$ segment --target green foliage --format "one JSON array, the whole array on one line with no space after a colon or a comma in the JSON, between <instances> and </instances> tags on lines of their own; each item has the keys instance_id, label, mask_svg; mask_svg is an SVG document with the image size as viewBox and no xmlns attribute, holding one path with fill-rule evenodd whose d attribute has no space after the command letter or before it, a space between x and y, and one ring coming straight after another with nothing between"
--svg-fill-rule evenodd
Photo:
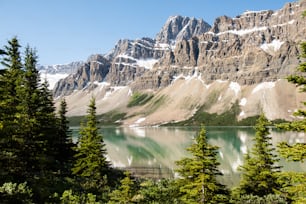
<instances>
[{"instance_id":1,"label":"green foliage","mask_svg":"<svg viewBox=\"0 0 306 204\"><path fill-rule=\"evenodd\" d=\"M279 172L278 177L279 183L282 183L282 187L281 191L285 193L287 198L291 200L293 204L294 203L305 203L306 199L306 187L305 183L306 179L306 173L304 172Z\"/></svg>"},{"instance_id":2,"label":"green foliage","mask_svg":"<svg viewBox=\"0 0 306 204\"><path fill-rule=\"evenodd\" d=\"M225 203L228 199L227 195L228 193L224 185L220 184L217 180L217 176L223 175L218 169L219 163L217 160L217 153L218 147L214 146L208 144L206 135L206 131L203 126L199 134L195 139L195 143L190 146L187 151L191 153L192 157L190 158L184 158L176 162L178 167L177 171L181 177L177 182L180 187L181 196L182 202L187 203Z\"/></svg>"},{"instance_id":3,"label":"green foliage","mask_svg":"<svg viewBox=\"0 0 306 204\"><path fill-rule=\"evenodd\" d=\"M111 204L123 204L132 203L137 199L135 196L137 191L136 186L134 182L131 178L131 175L129 171L125 172L125 178L123 178L120 182L121 184L118 189L115 190L110 193L110 199L108 203Z\"/></svg>"},{"instance_id":4,"label":"green foliage","mask_svg":"<svg viewBox=\"0 0 306 204\"><path fill-rule=\"evenodd\" d=\"M178 198L180 194L178 184L177 186L175 180L171 180L163 179L159 181L147 180L143 181L140 185L139 195L140 199L140 203L163 204L174 204L179 203L179 202Z\"/></svg>"},{"instance_id":5,"label":"green foliage","mask_svg":"<svg viewBox=\"0 0 306 204\"><path fill-rule=\"evenodd\" d=\"M289 143L283 142L279 144L278 145L280 155L290 161L299 161L303 162L306 158L306 144L304 143L299 143L292 145L287 144Z\"/></svg>"},{"instance_id":6,"label":"green foliage","mask_svg":"<svg viewBox=\"0 0 306 204\"><path fill-rule=\"evenodd\" d=\"M1 186L0 187L0 197L1 203L16 203L31 204L33 203L32 198L33 194L30 188L28 187L26 182L18 184L16 183L8 182L10 183L5 183Z\"/></svg>"},{"instance_id":7,"label":"green foliage","mask_svg":"<svg viewBox=\"0 0 306 204\"><path fill-rule=\"evenodd\" d=\"M305 173L301 175L300 173L296 172L291 172L289 173L283 174L282 181L286 181L283 189L295 203L306 203L306 194L305 196L306 188L306 179ZM290 161L297 161L304 162L306 158L306 143L287 144L283 142L278 145L278 150L281 156L285 158ZM300 63L298 67L297 66L298 74L296 75L292 75L287 78L289 82L293 83L300 87L300 92L306 92L306 80L305 76L306 68L306 64L305 60L306 56L306 41L301 44L301 57L304 58L304 61ZM280 128L290 131L306 132L306 110L298 110L293 114L301 119L288 123L284 123L277 126ZM304 18L306 13L304 10L303 14ZM303 103L306 105L306 102Z\"/></svg>"},{"instance_id":8,"label":"green foliage","mask_svg":"<svg viewBox=\"0 0 306 204\"><path fill-rule=\"evenodd\" d=\"M69 122L66 116L67 110L67 104L65 100L66 99L63 99L60 104L60 108L58 112L58 117L57 121L58 125L57 134L56 138L54 138L55 142L56 142L54 147L55 149L55 159L56 161L59 165L58 169L60 169L60 173L64 176L64 175L68 176L70 173L71 166L72 160L74 154L73 149L75 145L73 144L72 139L72 133L69 128Z\"/></svg>"},{"instance_id":9,"label":"green foliage","mask_svg":"<svg viewBox=\"0 0 306 204\"><path fill-rule=\"evenodd\" d=\"M35 50L27 46L25 50L24 64L22 61L19 50L20 48L17 38L13 38L5 48L5 55L1 63L4 65L5 70L0 77L0 136L0 176L0 183L10 182L19 183L27 182L33 193L33 201L39 203L47 201L50 195L62 185L60 181L65 179L59 178L58 172L62 172L63 167L62 162L65 156L59 156L59 142L60 134L58 130L59 124L56 118L52 95L47 82L41 84L39 74L37 70L37 55Z\"/></svg>"},{"instance_id":10,"label":"green foliage","mask_svg":"<svg viewBox=\"0 0 306 204\"><path fill-rule=\"evenodd\" d=\"M254 140L255 143L250 153L245 154L245 161L243 165L238 169L242 172L242 177L238 189L237 189L240 195L256 195L262 197L269 194L272 194L280 190L281 187L277 181L277 173L281 167L275 165L279 160L276 155L273 154L274 149L270 141L271 139L269 136L269 128L268 126L272 124L266 119L264 115L261 115L257 122L255 127L256 133Z\"/></svg>"},{"instance_id":11,"label":"green foliage","mask_svg":"<svg viewBox=\"0 0 306 204\"><path fill-rule=\"evenodd\" d=\"M24 144L25 140L20 134L21 130L19 127L20 117L19 110L22 97L19 95L21 87L24 72L22 69L22 65L20 53L20 46L17 38L13 38L12 40L8 41L8 45L4 49L5 54L1 62L2 65L4 65L5 71L0 77L0 122L1 126L0 131L1 138L0 139L0 163L1 169L0 175L1 183L11 181L20 183L24 174L23 171L25 165L20 156L23 156L21 148Z\"/></svg>"},{"instance_id":12,"label":"green foliage","mask_svg":"<svg viewBox=\"0 0 306 204\"><path fill-rule=\"evenodd\" d=\"M235 201L235 204L286 204L288 203L285 198L279 195L269 194L267 195L262 197L255 195L245 195L240 198L239 201Z\"/></svg>"},{"instance_id":13,"label":"green foliage","mask_svg":"<svg viewBox=\"0 0 306 204\"><path fill-rule=\"evenodd\" d=\"M128 107L139 106L146 104L147 102L153 98L153 95L151 94L137 92L135 93L134 93L129 101L128 105L127 105Z\"/></svg>"},{"instance_id":14,"label":"green foliage","mask_svg":"<svg viewBox=\"0 0 306 204\"><path fill-rule=\"evenodd\" d=\"M78 195L79 194L74 194L72 190L68 190L64 191L60 199L61 204L98 204L101 202L98 202L95 195L91 193L84 194Z\"/></svg>"},{"instance_id":15,"label":"green foliage","mask_svg":"<svg viewBox=\"0 0 306 204\"><path fill-rule=\"evenodd\" d=\"M107 186L107 174L110 168L110 164L106 159L106 149L103 137L98 131L98 122L96 116L96 112L95 99L91 99L91 101L89 105L86 125L82 124L80 131L80 137L78 141L77 147L75 149L76 153L74 157L76 161L72 169L72 173L79 179L81 187L85 192L91 192L95 194L102 193L101 191L104 191Z\"/></svg>"}]
</instances>

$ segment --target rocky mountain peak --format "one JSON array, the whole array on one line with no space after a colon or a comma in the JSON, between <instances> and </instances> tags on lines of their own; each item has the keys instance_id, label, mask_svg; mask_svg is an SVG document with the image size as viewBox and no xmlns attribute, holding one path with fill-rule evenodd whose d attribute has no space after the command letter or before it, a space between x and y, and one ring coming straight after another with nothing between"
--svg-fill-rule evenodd
<instances>
[{"instance_id":1,"label":"rocky mountain peak","mask_svg":"<svg viewBox=\"0 0 306 204\"><path fill-rule=\"evenodd\" d=\"M201 34L207 31L212 27L202 19L190 18L181 16L177 15L179 16L173 16L169 17L159 33L157 34L156 39L157 42L170 44L176 41L179 41L185 39L189 39L193 36Z\"/></svg>"},{"instance_id":2,"label":"rocky mountain peak","mask_svg":"<svg viewBox=\"0 0 306 204\"><path fill-rule=\"evenodd\" d=\"M135 81L134 86L135 89L162 88L169 86L178 76L183 76L187 77L192 76L197 73L205 83L211 83L217 80L227 80L236 82L242 85L251 85L284 78L293 72L298 64L299 46L301 41L305 41L306 25L302 14L306 9L306 3L304 2L288 3L282 9L275 11L268 10L264 11L248 11L234 18L226 16L222 16L216 19L211 30L186 40L177 41L174 49L159 60L159 62L155 69L146 73ZM169 18L168 22L176 22L176 19Z\"/></svg>"},{"instance_id":3,"label":"rocky mountain peak","mask_svg":"<svg viewBox=\"0 0 306 204\"><path fill-rule=\"evenodd\" d=\"M266 81L274 81L291 73L298 63L298 47L301 40L305 39L305 21L300 15L306 9L305 0L297 3L288 3L282 9L275 11L268 10L262 11L247 11L234 18L223 16L216 19L212 27L201 19L179 16L173 16L168 19L155 39L147 38L142 38L134 40L125 39L119 40L113 50L105 56L91 56L88 62L83 66L83 72L78 72L79 76L86 72L86 77L70 76L66 80L78 85L70 84L67 89L60 88L54 90L56 96L61 95L67 95L77 88L78 90L88 87L87 83L107 81L111 86L129 86L137 90L165 88L169 85L179 76L193 76L195 72L207 83L211 83L216 80L231 80L243 85L251 85ZM95 69L88 69L91 65L95 67L99 67L103 70L103 74L99 74Z\"/></svg>"},{"instance_id":4,"label":"rocky mountain peak","mask_svg":"<svg viewBox=\"0 0 306 204\"><path fill-rule=\"evenodd\" d=\"M136 59L145 58L151 58L153 57L153 53L151 51L153 48L155 44L155 40L154 40L150 38L141 38L135 40L123 39L119 40L112 51L108 54L105 57L110 60L114 60L116 57L124 55L124 56L128 56Z\"/></svg>"},{"instance_id":5,"label":"rocky mountain peak","mask_svg":"<svg viewBox=\"0 0 306 204\"><path fill-rule=\"evenodd\" d=\"M216 19L212 27L202 20L187 17L175 16L170 17L157 35L156 39L144 38L133 40L119 40L113 50L107 55L92 55L85 64L80 67L77 72L60 81L54 90L54 96L66 96L72 107L70 111L70 115L80 115L85 114L85 106L92 94L96 95L100 113L103 113L119 109L129 115L123 124L134 124L139 125L141 120L141 125L150 124L159 124L169 121L179 121L189 118L199 111L220 114L238 105L241 112L236 115L240 119L256 115L263 110L270 119L290 119L294 109L297 109L304 96L299 95L296 87L281 80L296 71L297 65L301 62L300 56L300 43L306 40L306 22L302 15L306 8L306 0L289 3L279 10L247 11L234 18L223 16ZM153 93L153 98L145 106L128 108L127 104L131 94L136 91Z\"/></svg>"},{"instance_id":6,"label":"rocky mountain peak","mask_svg":"<svg viewBox=\"0 0 306 204\"><path fill-rule=\"evenodd\" d=\"M103 55L95 54L96 55L91 55L88 59L86 63L82 64L77 70L76 73L72 74L65 78L58 81L55 86L53 90L54 94L54 96L67 95L71 94L74 90L81 90L85 87L93 88L97 85L95 84L105 80L108 73L111 65L108 59L106 59Z\"/></svg>"}]
</instances>

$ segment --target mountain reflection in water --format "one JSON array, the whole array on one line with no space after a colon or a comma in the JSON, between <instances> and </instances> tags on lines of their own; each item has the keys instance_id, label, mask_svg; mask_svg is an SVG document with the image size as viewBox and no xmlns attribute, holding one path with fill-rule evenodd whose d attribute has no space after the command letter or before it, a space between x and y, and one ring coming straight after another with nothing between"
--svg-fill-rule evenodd
<instances>
[{"instance_id":1,"label":"mountain reflection in water","mask_svg":"<svg viewBox=\"0 0 306 204\"><path fill-rule=\"evenodd\" d=\"M199 128L195 127L132 127L102 127L100 130L104 137L108 153L108 157L111 161L114 167L145 166L153 166L166 167L171 169L175 169L175 161L180 160L181 158L189 156L186 148L193 142L193 138L197 135ZM220 170L228 177L235 177L237 174L237 167L243 163L243 156L247 151L251 149L253 143L252 139L255 134L255 130L251 127L206 127L208 140L210 144L215 145L220 147L219 152ZM275 146L280 142L285 141L290 143L301 142L306 142L306 136L302 133L288 132L271 129L270 134L272 138L272 142ZM306 171L306 164L295 162L288 163L281 159L280 164L285 171ZM78 127L72 128L74 137L78 136Z\"/></svg>"}]
</instances>

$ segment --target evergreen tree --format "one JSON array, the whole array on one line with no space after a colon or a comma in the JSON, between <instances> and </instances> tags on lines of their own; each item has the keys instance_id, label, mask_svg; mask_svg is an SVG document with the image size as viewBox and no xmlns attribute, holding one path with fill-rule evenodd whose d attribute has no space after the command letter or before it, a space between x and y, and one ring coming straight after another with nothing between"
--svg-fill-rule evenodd
<instances>
[{"instance_id":1,"label":"evergreen tree","mask_svg":"<svg viewBox=\"0 0 306 204\"><path fill-rule=\"evenodd\" d=\"M173 204L178 203L178 198L180 194L179 192L179 188L176 184L176 183L175 179L163 179L158 181L150 180L145 180L144 182L140 183L140 188L139 193L137 197L140 198L137 200L141 202L138 203L144 203L165 204Z\"/></svg>"},{"instance_id":2,"label":"evergreen tree","mask_svg":"<svg viewBox=\"0 0 306 204\"><path fill-rule=\"evenodd\" d=\"M103 137L98 131L98 122L96 116L96 112L95 99L93 98L90 103L87 113L88 113L86 125L81 124L80 137L77 144L75 157L75 163L72 169L72 173L79 178L82 189L89 193L99 194L103 191L106 186L107 182L107 172L108 174L110 164L106 159L106 149Z\"/></svg>"},{"instance_id":3,"label":"evergreen tree","mask_svg":"<svg viewBox=\"0 0 306 204\"><path fill-rule=\"evenodd\" d=\"M42 153L43 147L40 147L42 142L42 138L40 136L40 129L41 127L37 119L37 115L39 110L39 84L40 80L39 78L39 74L36 68L37 62L37 58L36 51L27 46L25 51L24 68L24 73L22 81L22 85L17 92L17 96L20 97L20 103L18 113L20 119L18 124L21 129L20 135L25 141L23 146L21 147L22 155L20 155L25 163L24 169L25 179L30 181L40 170L41 162L37 159L43 156Z\"/></svg>"},{"instance_id":4,"label":"evergreen tree","mask_svg":"<svg viewBox=\"0 0 306 204\"><path fill-rule=\"evenodd\" d=\"M135 200L134 196L135 197L137 190L136 190L134 181L131 178L131 173L127 171L126 173L125 171L125 178L123 178L120 182L121 184L118 189L114 190L110 195L110 201L107 203L112 204L124 204L133 203Z\"/></svg>"},{"instance_id":5,"label":"evergreen tree","mask_svg":"<svg viewBox=\"0 0 306 204\"><path fill-rule=\"evenodd\" d=\"M1 182L13 182L20 183L26 181L32 188L34 193L33 197L35 201L40 202L50 196L52 190L48 189L51 185L51 179L54 178L54 172L58 171L59 166L55 164L55 156L58 152L54 147L54 143L57 138L57 121L53 104L53 99L47 83L40 84L39 74L36 68L37 64L37 58L36 51L27 46L25 52L24 64L22 64L19 50L20 46L17 39L13 38L5 48L5 56L2 61L6 71L0 77L0 88L1 96L0 109L1 111L0 116L1 126L0 130L1 138L0 144L1 150L0 156L1 172Z\"/></svg>"},{"instance_id":6,"label":"evergreen tree","mask_svg":"<svg viewBox=\"0 0 306 204\"><path fill-rule=\"evenodd\" d=\"M306 203L306 172L288 172L282 174L280 180L285 181L283 190L288 193L289 197L297 203ZM278 145L278 151L282 157L286 158L289 161L300 162L304 162L306 159L306 143L300 143L290 144L283 142ZM300 87L301 92L306 92L306 77L305 79L306 65L305 59L306 57L306 41L301 44L301 58L305 60L296 68L300 74L292 75L287 78L289 82L293 83ZM278 126L280 128L285 130L292 131L302 132L306 133L306 110L299 110L293 114L301 119L289 123L285 123ZM304 11L303 16L305 17L306 13ZM302 104L306 105L306 101Z\"/></svg>"},{"instance_id":7,"label":"evergreen tree","mask_svg":"<svg viewBox=\"0 0 306 204\"><path fill-rule=\"evenodd\" d=\"M44 170L48 170L57 171L57 167L55 157L57 153L56 149L57 137L58 130L57 121L53 99L52 92L48 89L49 85L46 78L39 88L39 101L37 115L37 120L40 127L41 146L43 147L43 151L46 157L46 162L43 166Z\"/></svg>"},{"instance_id":8,"label":"evergreen tree","mask_svg":"<svg viewBox=\"0 0 306 204\"><path fill-rule=\"evenodd\" d=\"M8 182L10 183L5 183L1 186L0 187L0 199L2 204L33 204L33 200L32 199L33 194L30 188L28 187L26 182L18 184L16 183Z\"/></svg>"},{"instance_id":9,"label":"evergreen tree","mask_svg":"<svg viewBox=\"0 0 306 204\"><path fill-rule=\"evenodd\" d=\"M72 159L74 154L73 149L74 145L72 141L72 134L70 130L69 129L69 122L66 116L67 110L67 104L65 100L66 99L63 99L60 104L60 108L58 112L58 129L57 138L55 139L57 143L55 147L56 148L55 153L56 153L55 158L55 159L59 165L58 169L61 171L60 173L67 176L70 174Z\"/></svg>"},{"instance_id":10,"label":"evergreen tree","mask_svg":"<svg viewBox=\"0 0 306 204\"><path fill-rule=\"evenodd\" d=\"M70 166L67 166L72 156L72 152L70 150L72 142L70 142L68 135L68 127L67 120L64 115L66 112L66 104L63 105L58 118L56 116L51 92L46 81L42 85L40 82L39 72L36 68L37 64L37 58L36 51L27 46L25 50L24 64L22 64L19 50L20 46L17 39L13 38L4 49L5 54L1 63L4 65L5 71L1 71L0 78L0 180L0 184L7 182L21 183L26 181L33 191L33 199L39 203L45 201L62 184L61 179L57 179L58 185L55 182L58 177L58 172L63 173L67 173Z\"/></svg>"},{"instance_id":11,"label":"evergreen tree","mask_svg":"<svg viewBox=\"0 0 306 204\"><path fill-rule=\"evenodd\" d=\"M23 83L23 88L21 93L23 97L22 98L23 105L24 111L28 116L29 118L33 118L36 117L36 113L38 109L39 101L39 94L40 78L38 70L36 69L37 63L37 56L36 51L28 46L27 45L25 52L24 66L25 70L24 78Z\"/></svg>"},{"instance_id":12,"label":"evergreen tree","mask_svg":"<svg viewBox=\"0 0 306 204\"><path fill-rule=\"evenodd\" d=\"M178 185L180 186L180 190L182 194L181 198L183 203L226 203L228 200L228 192L224 185L223 185L217 181L217 176L221 176L223 174L218 170L219 162L217 161L218 147L208 144L206 135L206 131L203 126L199 134L195 139L195 143L186 150L192 154L192 158L185 158L175 163L180 167L176 170L182 178L178 179Z\"/></svg>"},{"instance_id":13,"label":"evergreen tree","mask_svg":"<svg viewBox=\"0 0 306 204\"><path fill-rule=\"evenodd\" d=\"M264 115L261 115L257 121L255 128L256 130L256 134L254 139L255 143L250 153L246 153L244 164L240 168L242 176L238 189L240 195L254 195L262 197L269 194L273 194L280 190L280 186L277 181L277 172L279 172L280 167L275 164L278 160L277 156L273 153L274 149L270 141L271 139L268 126L272 124L266 119Z\"/></svg>"},{"instance_id":14,"label":"evergreen tree","mask_svg":"<svg viewBox=\"0 0 306 204\"><path fill-rule=\"evenodd\" d=\"M306 143L299 143L291 145L287 143L281 143L279 146L279 150L280 154L289 160L298 161L304 161L306 158ZM282 124L278 126L279 128L284 129L290 131L306 132L306 110L297 110L299 111L295 112L295 116L299 116L303 119L299 120L289 123ZM300 87L301 92L306 92L306 80L305 75L301 75L306 72L306 62L302 62L297 68L300 73L303 73L300 75L292 75L287 78L289 82L293 83ZM306 58L306 42L303 42L301 45L302 54L301 55L302 58ZM304 105L306 105L306 102L304 102Z\"/></svg>"},{"instance_id":15,"label":"evergreen tree","mask_svg":"<svg viewBox=\"0 0 306 204\"><path fill-rule=\"evenodd\" d=\"M1 183L8 181L20 183L23 179L24 162L21 158L22 154L21 150L25 140L20 135L21 130L19 126L20 118L18 113L19 111L21 98L17 95L18 91L21 88L24 71L23 73L21 58L19 49L21 48L16 37L9 41L8 40L8 45L4 47L4 56L1 62L5 70L0 76L0 91L1 95L0 108L0 149Z\"/></svg>"}]
</instances>

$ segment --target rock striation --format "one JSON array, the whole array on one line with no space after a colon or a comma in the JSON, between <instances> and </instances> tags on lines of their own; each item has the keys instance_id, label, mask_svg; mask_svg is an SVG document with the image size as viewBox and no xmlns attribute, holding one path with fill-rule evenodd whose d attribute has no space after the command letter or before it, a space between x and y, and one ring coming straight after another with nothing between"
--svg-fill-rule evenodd
<instances>
[{"instance_id":1,"label":"rock striation","mask_svg":"<svg viewBox=\"0 0 306 204\"><path fill-rule=\"evenodd\" d=\"M156 35L156 41L162 43L171 44L175 44L175 42L183 40L187 40L194 36L199 35L208 31L211 27L210 25L201 19L192 18L180 16L172 16L167 20L165 24L162 28L160 32Z\"/></svg>"},{"instance_id":2,"label":"rock striation","mask_svg":"<svg viewBox=\"0 0 306 204\"><path fill-rule=\"evenodd\" d=\"M153 68L154 64L164 57L165 53L171 50L175 47L175 42L178 42L183 39L189 40L192 37L205 32L212 27L201 19L178 16L172 16L167 21L159 33L157 34L156 39L144 38L133 40L123 39L118 41L113 50L112 50L107 54L102 56L104 57L103 64L107 65L102 69L103 73L99 74L98 69L89 69L90 58L84 65L80 66L75 74L71 75L64 79L59 81L53 90L54 92L54 96L68 95L74 91L89 87L87 83L92 83L92 79L98 82L107 82L115 86L124 86L132 84L137 79ZM84 77L85 72L87 76L92 75L91 79ZM94 73L87 73L88 72L94 71ZM99 76L99 75L103 75L104 77Z\"/></svg>"},{"instance_id":3,"label":"rock striation","mask_svg":"<svg viewBox=\"0 0 306 204\"><path fill-rule=\"evenodd\" d=\"M75 90L81 90L85 88L95 88L99 82L100 82L104 81L109 71L110 65L109 60L107 60L104 56L100 55L96 54L98 55L93 55L88 58L87 62L82 65L77 69L76 73L72 74L65 78L58 81L53 90L54 94L55 98L56 97L60 96L61 93L65 93L65 95L69 95L70 94Z\"/></svg>"},{"instance_id":4,"label":"rock striation","mask_svg":"<svg viewBox=\"0 0 306 204\"><path fill-rule=\"evenodd\" d=\"M242 85L250 85L266 81L274 81L292 74L300 61L298 60L300 42L305 40L305 20L302 16L302 12L306 9L306 1L298 3L288 3L281 9L277 11L270 11L246 12L235 18L224 16L217 18L209 31L193 37L188 40L184 39L178 42L173 50L169 50L159 61L155 68L146 73L137 79L133 85L134 89L150 88L154 89L168 86L178 75L191 76L198 71L202 78L206 83L210 83L218 79L234 81Z\"/></svg>"},{"instance_id":5,"label":"rock striation","mask_svg":"<svg viewBox=\"0 0 306 204\"><path fill-rule=\"evenodd\" d=\"M59 81L53 90L56 97L65 96L71 109L68 114L73 115L81 115L86 113L85 107L93 93L97 97L98 113L105 113L114 110L128 113L123 125L151 125L184 120L192 117L199 111L220 114L230 110L235 106L239 108L236 115L238 120L260 114L263 110L269 119L281 119L292 120L294 110L298 109L306 98L293 84L289 84L284 78L291 74L296 72L297 65L301 62L300 56L300 43L306 40L306 21L301 15L306 9L306 0L294 3L287 3L283 8L276 11L269 10L261 11L248 11L234 18L223 16L217 18L212 26L200 19L178 16L170 17L157 35L155 39L143 38L132 40L123 39L118 41L113 50L105 55L92 55L84 64L79 66L76 72ZM129 99L133 92L142 92L152 94L152 99L144 106L128 108L127 106Z\"/></svg>"}]
</instances>

